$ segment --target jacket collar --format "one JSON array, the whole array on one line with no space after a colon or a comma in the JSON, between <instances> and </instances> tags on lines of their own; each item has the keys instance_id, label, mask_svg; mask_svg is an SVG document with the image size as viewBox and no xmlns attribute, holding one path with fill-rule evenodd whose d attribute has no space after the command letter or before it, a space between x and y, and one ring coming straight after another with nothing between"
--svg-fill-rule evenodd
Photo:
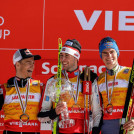
<instances>
[{"instance_id":1,"label":"jacket collar","mask_svg":"<svg viewBox=\"0 0 134 134\"><path fill-rule=\"evenodd\" d=\"M20 87L25 87L27 83L28 79L32 79L30 77L23 79L25 78L20 78L16 76L15 75L15 77L14 77L10 78L7 82L7 87L14 87L15 85L14 84L14 80L15 78L16 77L19 88Z\"/></svg>"}]
</instances>

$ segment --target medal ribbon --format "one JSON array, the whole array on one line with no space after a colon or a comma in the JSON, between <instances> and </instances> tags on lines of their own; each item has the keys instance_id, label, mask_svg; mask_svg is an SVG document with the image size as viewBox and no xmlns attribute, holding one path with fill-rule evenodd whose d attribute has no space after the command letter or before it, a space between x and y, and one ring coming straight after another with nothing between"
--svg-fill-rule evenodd
<instances>
[{"instance_id":1,"label":"medal ribbon","mask_svg":"<svg viewBox=\"0 0 134 134\"><path fill-rule=\"evenodd\" d=\"M25 99L26 97L25 104L24 106L22 100L20 93L20 92L16 78L15 76L14 81L14 83L16 91L18 95L20 101L20 105L23 113L25 113L28 100L28 94L30 87L30 81L29 83L30 79L27 80L26 89L26 95Z\"/></svg>"},{"instance_id":2,"label":"medal ribbon","mask_svg":"<svg viewBox=\"0 0 134 134\"><path fill-rule=\"evenodd\" d=\"M77 104L79 94L79 90L80 78L80 71L78 71L77 82L77 87L76 85L77 90L76 91L76 95L72 98L74 98L75 104Z\"/></svg>"},{"instance_id":3,"label":"medal ribbon","mask_svg":"<svg viewBox=\"0 0 134 134\"><path fill-rule=\"evenodd\" d=\"M109 105L111 102L113 92L114 86L116 75L115 73L114 79L112 85L111 94L109 98L109 94L108 86L107 77L107 72L106 70L105 77L106 85L106 89L108 100Z\"/></svg>"},{"instance_id":4,"label":"medal ribbon","mask_svg":"<svg viewBox=\"0 0 134 134\"><path fill-rule=\"evenodd\" d=\"M77 103L79 94L79 90L80 78L80 71L78 71L77 80L76 90L77 88L76 93L75 97L73 94L73 97L76 105ZM63 72L63 73L66 79L69 80L68 75L64 69Z\"/></svg>"},{"instance_id":5,"label":"medal ribbon","mask_svg":"<svg viewBox=\"0 0 134 134\"><path fill-rule=\"evenodd\" d=\"M118 68L116 72L115 73L115 74L112 86L110 98L109 95L108 85L107 78L107 70L105 74L106 90L108 99L108 103L111 104L111 101L114 87L115 81L117 74L120 69L120 66L118 64Z\"/></svg>"}]
</instances>

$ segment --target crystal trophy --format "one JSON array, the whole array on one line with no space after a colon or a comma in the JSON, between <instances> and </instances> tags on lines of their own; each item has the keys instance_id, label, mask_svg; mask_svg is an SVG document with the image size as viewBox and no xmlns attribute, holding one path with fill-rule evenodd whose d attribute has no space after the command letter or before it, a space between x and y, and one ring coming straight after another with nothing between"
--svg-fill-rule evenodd
<instances>
[{"instance_id":1,"label":"crystal trophy","mask_svg":"<svg viewBox=\"0 0 134 134\"><path fill-rule=\"evenodd\" d=\"M75 120L69 118L69 114L67 106L67 104L73 96L73 91L74 93L73 89L72 84L69 80L65 79L61 79L61 84L60 91L59 95L57 95L57 91L58 89L57 85L58 83L58 79L56 79L52 81L49 84L47 90L48 88L47 93L52 100L52 101L57 103L59 102L56 102L57 98L58 97L59 99L58 100L61 102L63 102L66 108L61 112L61 121L59 121L59 127L62 128L67 128L71 127L75 125Z\"/></svg>"}]
</instances>

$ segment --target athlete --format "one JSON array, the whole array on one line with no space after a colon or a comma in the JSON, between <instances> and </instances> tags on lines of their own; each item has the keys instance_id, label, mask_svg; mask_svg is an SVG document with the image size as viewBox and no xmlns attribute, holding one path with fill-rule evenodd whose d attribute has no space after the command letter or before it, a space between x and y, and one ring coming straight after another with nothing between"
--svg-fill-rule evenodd
<instances>
[{"instance_id":1,"label":"athlete","mask_svg":"<svg viewBox=\"0 0 134 134\"><path fill-rule=\"evenodd\" d=\"M38 55L32 55L32 53L27 49L19 49L14 53L13 58L13 62L16 72L16 76L11 78L4 84L0 86L0 108L1 110L3 105L3 108L5 117L4 120L4 125L5 129L3 133L4 134L39 134L40 130L40 123L37 118L37 115L39 111L39 104L41 96L41 94L43 86L40 82L39 80L35 80L31 78L33 73L35 60L38 60L42 58Z\"/></svg>"},{"instance_id":2,"label":"athlete","mask_svg":"<svg viewBox=\"0 0 134 134\"><path fill-rule=\"evenodd\" d=\"M84 120L88 121L88 118L84 118L84 95L82 91L82 84L84 76L79 69L78 63L80 56L81 50L81 46L79 42L76 40L74 39L70 40L70 39L66 41L64 46L62 48L60 54L60 60L62 64L63 69L62 72L62 79L66 79L70 81L72 83L74 90L74 94L70 101L67 104L67 105L69 112L69 117L74 120L74 125L70 126L66 128L61 128L59 125L58 132L59 133L84 133L84 127L85 129L85 133L89 132L88 131L86 122L84 125ZM54 120L57 117L59 117L59 121L61 121L61 111L62 113L65 109L65 105L61 102L58 103L56 108L53 107L52 103L53 103L51 98L48 95L48 90L49 84L57 78L57 75L54 75L53 77L48 80L46 86L44 96L42 99L41 112L38 114L39 120L43 122L44 121L46 122L50 120ZM101 111L100 103L96 100L98 99L99 101L99 98L98 91L94 92L96 90L92 90L93 94L96 98L94 102L96 107L98 108L96 112L93 116L95 121L93 127L98 127L102 112ZM97 76L96 74L91 71L90 75L91 77L91 81L93 82ZM88 103L88 99L86 99L86 104ZM88 107L86 107L87 112L88 111Z\"/></svg>"},{"instance_id":3,"label":"athlete","mask_svg":"<svg viewBox=\"0 0 134 134\"><path fill-rule=\"evenodd\" d=\"M119 134L120 122L120 120L122 117L125 101L126 96L128 87L128 83L130 75L131 69L131 68L123 66L120 66L118 62L119 52L119 50L116 41L110 37L106 37L101 40L99 44L99 52L100 56L106 67L106 71L101 74L100 75L98 79L98 87L100 94L101 92L103 103L103 115L104 113L103 119L103 123L101 129L102 134ZM133 133L132 130L134 130L134 120L132 119L125 123L124 125L124 129L127 130L128 130Z\"/></svg>"}]
</instances>

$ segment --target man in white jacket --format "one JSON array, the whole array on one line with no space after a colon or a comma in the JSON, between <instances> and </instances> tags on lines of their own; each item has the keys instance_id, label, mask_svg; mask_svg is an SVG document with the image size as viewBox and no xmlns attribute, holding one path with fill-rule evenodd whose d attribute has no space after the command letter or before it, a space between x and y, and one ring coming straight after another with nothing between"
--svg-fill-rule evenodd
<instances>
[{"instance_id":1,"label":"man in white jacket","mask_svg":"<svg viewBox=\"0 0 134 134\"><path fill-rule=\"evenodd\" d=\"M73 39L71 40L67 40L65 44L62 48L60 55L60 60L62 64L63 69L61 78L63 79L65 78L69 80L72 84L74 89L74 93L73 97L67 104L70 118L74 120L74 125L68 128L60 128L59 126L58 131L60 133L75 133L82 134L84 131L84 127L85 129L85 133L87 133L89 128L88 129L87 124L84 124L84 120L88 120L88 118L84 116L85 111L84 100L84 96L82 88L82 83L84 79L84 76L79 69L78 63L80 56L81 50L81 46L79 42L77 40ZM63 103L58 103L56 107L57 108L53 107L52 102L53 104L52 100L48 94L48 88L50 83L54 81L57 77L56 75L52 77L47 81L47 82L44 94L44 96L42 99L41 111L38 115L40 121L45 121L54 120L58 115L59 119L60 121L61 119L60 113L64 110L64 106ZM98 89L96 87L94 83L93 85L92 94L93 99L92 100L93 107L92 105L93 112L92 110L93 116L93 127L98 127L100 122L100 119L102 114L100 105ZM97 76L97 75L91 71L90 75L91 79L92 83ZM88 99L86 99L86 103L88 103ZM88 109L86 106L86 111L88 111Z\"/></svg>"}]
</instances>

